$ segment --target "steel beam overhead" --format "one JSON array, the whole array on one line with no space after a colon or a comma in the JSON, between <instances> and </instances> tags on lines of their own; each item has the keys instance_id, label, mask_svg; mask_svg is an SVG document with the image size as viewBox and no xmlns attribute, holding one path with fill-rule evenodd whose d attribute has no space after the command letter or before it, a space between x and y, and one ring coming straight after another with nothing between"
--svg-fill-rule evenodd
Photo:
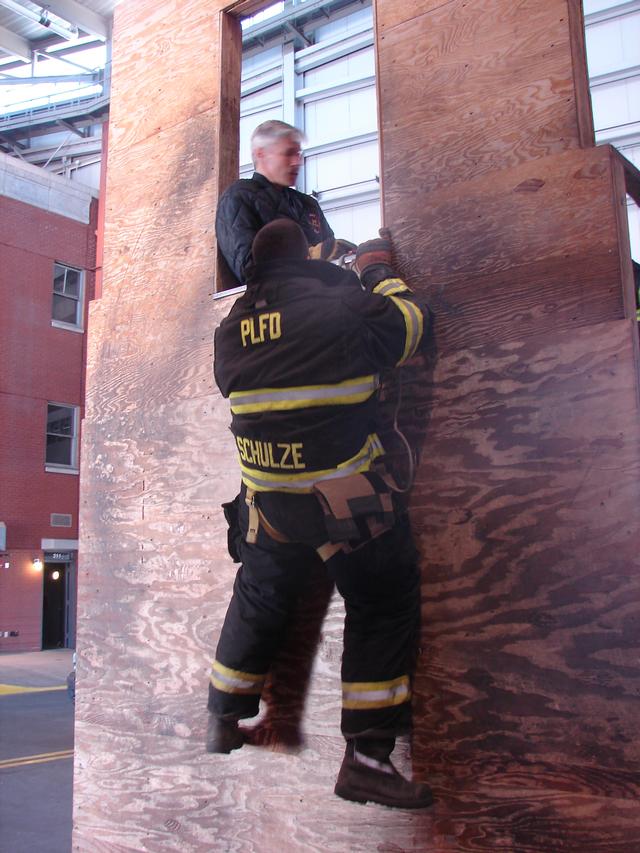
<instances>
[{"instance_id":1,"label":"steel beam overhead","mask_svg":"<svg viewBox=\"0 0 640 853\"><path fill-rule=\"evenodd\" d=\"M110 37L110 21L75 1L76 0L48 0L46 6L49 11L58 16L74 24L80 29L88 34L95 35L106 40Z\"/></svg>"},{"instance_id":2,"label":"steel beam overhead","mask_svg":"<svg viewBox=\"0 0 640 853\"><path fill-rule=\"evenodd\" d=\"M101 84L103 75L95 73L45 76L47 75L24 77L2 76L0 71L0 85L4 86L9 85L39 84L44 83L61 83L75 82L88 84Z\"/></svg>"},{"instance_id":3,"label":"steel beam overhead","mask_svg":"<svg viewBox=\"0 0 640 853\"><path fill-rule=\"evenodd\" d=\"M56 34L70 41L78 36L77 29L72 29L75 25L70 23L69 27L50 20L48 17L48 10L41 6L41 12L23 6L15 0L0 0L0 5L40 25L44 29Z\"/></svg>"},{"instance_id":4,"label":"steel beam overhead","mask_svg":"<svg viewBox=\"0 0 640 853\"><path fill-rule=\"evenodd\" d=\"M71 122L66 120L61 119L56 123L60 126L72 132L83 139L87 136L86 129L82 129L77 127Z\"/></svg>"},{"instance_id":5,"label":"steel beam overhead","mask_svg":"<svg viewBox=\"0 0 640 853\"><path fill-rule=\"evenodd\" d=\"M9 30L4 27L0 26L0 49L10 55L17 56L27 61L31 61L32 57L32 50L28 41L19 36L15 33Z\"/></svg>"}]
</instances>

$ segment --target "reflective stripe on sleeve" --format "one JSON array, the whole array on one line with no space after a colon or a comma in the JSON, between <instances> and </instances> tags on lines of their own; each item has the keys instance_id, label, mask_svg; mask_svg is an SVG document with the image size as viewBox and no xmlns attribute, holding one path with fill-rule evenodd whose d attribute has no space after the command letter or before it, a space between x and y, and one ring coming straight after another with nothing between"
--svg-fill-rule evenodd
<instances>
[{"instance_id":1,"label":"reflective stripe on sleeve","mask_svg":"<svg viewBox=\"0 0 640 853\"><path fill-rule=\"evenodd\" d=\"M403 364L406 360L410 359L415 353L422 337L423 331L423 317L421 312L415 304L407 300L394 296L389 297L402 313L405 321L406 331L405 347L402 355L396 366Z\"/></svg>"},{"instance_id":2,"label":"reflective stripe on sleeve","mask_svg":"<svg viewBox=\"0 0 640 853\"><path fill-rule=\"evenodd\" d=\"M217 689L223 692L233 694L260 694L264 685L266 674L256 674L248 673L228 668L216 660L213 662L210 680L212 685Z\"/></svg>"},{"instance_id":3,"label":"reflective stripe on sleeve","mask_svg":"<svg viewBox=\"0 0 640 853\"><path fill-rule=\"evenodd\" d=\"M315 483L326 480L334 479L369 470L373 461L384 453L384 449L377 434L370 434L361 450L351 458L331 469L308 471L298 474L278 474L262 471L249 467L240 460L242 479L245 484L256 491L285 491L299 493L307 493L311 491Z\"/></svg>"},{"instance_id":4,"label":"reflective stripe on sleeve","mask_svg":"<svg viewBox=\"0 0 640 853\"><path fill-rule=\"evenodd\" d=\"M287 388L267 388L233 392L229 395L232 414L246 414L259 412L292 410L323 406L352 405L366 401L379 388L379 375L370 375L324 385L302 386Z\"/></svg>"},{"instance_id":5,"label":"reflective stripe on sleeve","mask_svg":"<svg viewBox=\"0 0 640 853\"><path fill-rule=\"evenodd\" d=\"M378 682L359 682L342 684L342 705L344 709L363 710L390 707L409 701L411 694L408 675L388 681Z\"/></svg>"},{"instance_id":6,"label":"reflective stripe on sleeve","mask_svg":"<svg viewBox=\"0 0 640 853\"><path fill-rule=\"evenodd\" d=\"M371 292L386 296L391 296L403 292L411 292L409 288L401 278L390 278L384 280L376 285Z\"/></svg>"}]
</instances>

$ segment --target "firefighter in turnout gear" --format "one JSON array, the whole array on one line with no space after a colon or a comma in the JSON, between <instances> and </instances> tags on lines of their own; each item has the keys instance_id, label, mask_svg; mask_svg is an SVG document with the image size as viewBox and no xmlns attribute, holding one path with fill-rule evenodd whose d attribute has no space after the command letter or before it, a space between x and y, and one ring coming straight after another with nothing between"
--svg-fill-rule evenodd
<instances>
[{"instance_id":1,"label":"firefighter in turnout gear","mask_svg":"<svg viewBox=\"0 0 640 853\"><path fill-rule=\"evenodd\" d=\"M421 808L433 802L429 787L401 777L389 759L398 735L409 732L411 721L411 678L419 625L419 572L407 518L399 507L392 480L384 470L384 449L376 432L376 405L381 371L401 366L421 348L430 315L392 270L390 241L382 237L359 246L353 272L324 261L308 259L308 242L298 224L281 218L260 229L253 243L254 268L246 290L216 331L214 371L221 393L229 399L242 483L239 496L224 508L229 524L229 551L240 565L213 663L209 692L208 752L228 752L244 744L238 720L256 716L265 679L286 632L291 613L307 579L310 562L321 559L345 602L341 729L348 745L334 792L345 799L406 808Z\"/></svg>"}]
</instances>

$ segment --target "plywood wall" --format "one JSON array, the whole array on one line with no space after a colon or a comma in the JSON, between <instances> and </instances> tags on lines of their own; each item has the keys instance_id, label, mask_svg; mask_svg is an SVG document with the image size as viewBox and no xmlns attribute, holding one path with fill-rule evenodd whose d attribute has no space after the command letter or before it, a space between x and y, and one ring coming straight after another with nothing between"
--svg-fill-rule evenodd
<instances>
[{"instance_id":1,"label":"plywood wall","mask_svg":"<svg viewBox=\"0 0 640 853\"><path fill-rule=\"evenodd\" d=\"M220 2L141 2L117 7L102 299L92 306L83 468L73 849L80 851L479 851L628 851L640 846L636 732L638 693L638 540L635 519L640 478L637 337L628 309L630 274L621 227L624 196L618 160L608 149L592 149L578 3L556 0L486 3L377 0L376 7L385 218L396 238L400 265L414 287L428 296L436 313L436 360L414 364L405 376L403 419L422 456L410 507L423 560L423 638L416 687L416 728L412 757L402 743L399 763L432 783L439 801L430 812L412 814L343 802L331 794L342 751L339 724L340 601L333 600L319 628L328 593L321 580L300 619L303 630L279 662L272 703L249 745L228 757L203 753L207 671L234 578L218 504L234 495L237 477L226 407L211 381L212 332L231 302L216 299L213 218L217 194L232 172L230 117L238 103L220 98L220 78L233 82L233 22L219 16ZM309 651L318 645L310 678L304 679Z\"/></svg>"}]
</instances>

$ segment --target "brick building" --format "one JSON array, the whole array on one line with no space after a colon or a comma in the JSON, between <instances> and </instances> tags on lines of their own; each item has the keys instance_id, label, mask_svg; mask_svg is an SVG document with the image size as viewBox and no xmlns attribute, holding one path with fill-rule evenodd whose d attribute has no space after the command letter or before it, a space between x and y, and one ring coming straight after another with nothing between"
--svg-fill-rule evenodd
<instances>
[{"instance_id":1,"label":"brick building","mask_svg":"<svg viewBox=\"0 0 640 853\"><path fill-rule=\"evenodd\" d=\"M5 155L0 155L0 315L3 323L0 338L0 650L31 650L74 645L77 572L80 431L83 412L87 309L94 292L98 193Z\"/></svg>"}]
</instances>

